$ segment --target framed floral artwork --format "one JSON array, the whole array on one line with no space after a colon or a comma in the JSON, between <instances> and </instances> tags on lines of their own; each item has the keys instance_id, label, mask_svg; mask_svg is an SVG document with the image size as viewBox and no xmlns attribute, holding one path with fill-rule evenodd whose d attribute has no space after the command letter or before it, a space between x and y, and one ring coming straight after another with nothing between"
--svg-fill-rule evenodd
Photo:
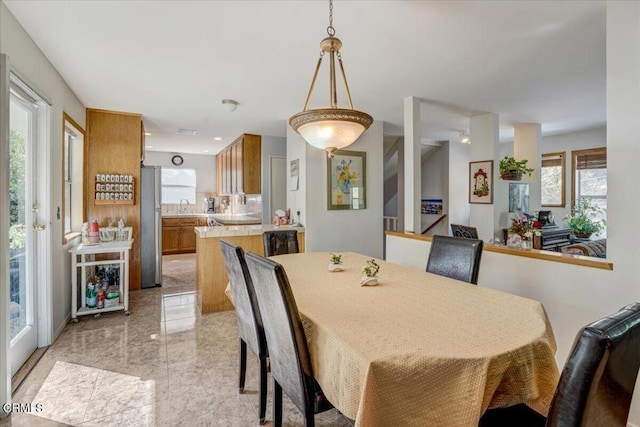
<instances>
[{"instance_id":1,"label":"framed floral artwork","mask_svg":"<svg viewBox=\"0 0 640 427\"><path fill-rule=\"evenodd\" d=\"M469 162L469 203L478 204L493 204L493 160L487 160L483 161Z\"/></svg>"},{"instance_id":2,"label":"framed floral artwork","mask_svg":"<svg viewBox=\"0 0 640 427\"><path fill-rule=\"evenodd\" d=\"M336 150L333 158L327 158L327 210L341 210L366 209L366 153L362 152L341 150Z\"/></svg>"}]
</instances>

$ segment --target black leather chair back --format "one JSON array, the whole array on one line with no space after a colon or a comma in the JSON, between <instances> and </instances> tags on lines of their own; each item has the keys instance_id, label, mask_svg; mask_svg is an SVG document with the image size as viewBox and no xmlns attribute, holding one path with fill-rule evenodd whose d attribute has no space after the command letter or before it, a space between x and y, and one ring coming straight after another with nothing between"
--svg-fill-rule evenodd
<instances>
[{"instance_id":1,"label":"black leather chair back","mask_svg":"<svg viewBox=\"0 0 640 427\"><path fill-rule=\"evenodd\" d=\"M622 427L626 426L632 397L640 364L640 303L634 303L623 308L618 312L586 326L577 337L573 349L562 373L551 407L547 421L547 426L583 426Z\"/></svg>"},{"instance_id":2,"label":"black leather chair back","mask_svg":"<svg viewBox=\"0 0 640 427\"><path fill-rule=\"evenodd\" d=\"M285 254L299 253L299 249L297 235L297 230L275 230L273 231L267 231L263 233L264 254L266 257Z\"/></svg>"},{"instance_id":3,"label":"black leather chair back","mask_svg":"<svg viewBox=\"0 0 640 427\"><path fill-rule=\"evenodd\" d=\"M239 335L260 359L267 356L267 347L263 323L253 285L246 262L244 252L242 248L221 239L220 244L221 250L224 258L234 302L235 309L238 323L238 331Z\"/></svg>"},{"instance_id":4,"label":"black leather chair back","mask_svg":"<svg viewBox=\"0 0 640 427\"><path fill-rule=\"evenodd\" d=\"M267 342L270 354L271 372L274 380L278 382L282 388L301 412L314 414L315 391L313 373L306 338L295 300L284 269L280 264L250 252L246 258L255 288L257 298L263 317Z\"/></svg>"},{"instance_id":5,"label":"black leather chair back","mask_svg":"<svg viewBox=\"0 0 640 427\"><path fill-rule=\"evenodd\" d=\"M425 271L474 284L477 284L479 270L483 246L482 240L436 235L432 239L431 247L426 269Z\"/></svg>"}]
</instances>

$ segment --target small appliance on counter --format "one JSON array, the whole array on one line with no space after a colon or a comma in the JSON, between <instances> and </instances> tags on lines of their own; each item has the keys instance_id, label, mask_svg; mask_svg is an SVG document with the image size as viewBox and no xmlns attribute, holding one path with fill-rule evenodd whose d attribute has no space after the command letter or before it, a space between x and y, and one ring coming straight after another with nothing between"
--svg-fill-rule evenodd
<instances>
[{"instance_id":1,"label":"small appliance on counter","mask_svg":"<svg viewBox=\"0 0 640 427\"><path fill-rule=\"evenodd\" d=\"M205 214L206 213L215 213L215 199L212 197L208 197L204 199Z\"/></svg>"}]
</instances>

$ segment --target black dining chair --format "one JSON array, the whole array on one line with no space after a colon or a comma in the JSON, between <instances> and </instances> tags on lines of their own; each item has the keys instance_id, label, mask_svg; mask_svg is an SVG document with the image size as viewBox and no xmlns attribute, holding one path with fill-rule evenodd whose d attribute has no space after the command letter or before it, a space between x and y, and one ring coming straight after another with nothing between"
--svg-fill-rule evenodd
<instances>
[{"instance_id":1,"label":"black dining chair","mask_svg":"<svg viewBox=\"0 0 640 427\"><path fill-rule=\"evenodd\" d=\"M267 365L268 351L262 319L252 282L247 266L243 248L221 239L220 246L224 258L236 313L240 342L239 375L239 392L243 394L245 385L247 354L247 346L258 356L260 368L259 409L259 421L261 425L265 422L267 393Z\"/></svg>"},{"instance_id":2,"label":"black dining chair","mask_svg":"<svg viewBox=\"0 0 640 427\"><path fill-rule=\"evenodd\" d=\"M264 231L263 236L264 254L266 257L286 254L299 253L298 239L296 230L274 230L272 231Z\"/></svg>"},{"instance_id":3,"label":"black dining chair","mask_svg":"<svg viewBox=\"0 0 640 427\"><path fill-rule=\"evenodd\" d=\"M314 414L333 408L326 398L314 377L306 337L293 294L283 266L271 260L250 252L246 258L248 267L255 287L257 299L263 317L265 334L270 354L271 372L274 386L273 415L274 426L278 427L282 426L282 390L286 393L303 415L306 427L313 427L315 423Z\"/></svg>"},{"instance_id":4,"label":"black dining chair","mask_svg":"<svg viewBox=\"0 0 640 427\"><path fill-rule=\"evenodd\" d=\"M432 236L431 248L427 264L426 271L432 273L474 284L477 284L478 277L483 247L483 240L437 235Z\"/></svg>"},{"instance_id":5,"label":"black dining chair","mask_svg":"<svg viewBox=\"0 0 640 427\"><path fill-rule=\"evenodd\" d=\"M453 237L460 237L467 238L478 239L478 233L476 227L469 226L456 224L450 224L451 229Z\"/></svg>"},{"instance_id":6,"label":"black dining chair","mask_svg":"<svg viewBox=\"0 0 640 427\"><path fill-rule=\"evenodd\" d=\"M560 378L547 418L546 418L524 405L488 410L481 419L478 427L497 427L518 426L527 427L542 426L565 427L626 427L632 398L640 364L640 303L634 303L622 308L618 312L590 324L583 328L575 340L573 348Z\"/></svg>"}]
</instances>

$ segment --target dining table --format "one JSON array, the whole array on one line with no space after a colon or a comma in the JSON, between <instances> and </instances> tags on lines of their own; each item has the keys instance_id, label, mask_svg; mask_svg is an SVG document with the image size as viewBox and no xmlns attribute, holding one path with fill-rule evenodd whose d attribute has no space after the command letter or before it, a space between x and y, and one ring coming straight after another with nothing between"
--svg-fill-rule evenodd
<instances>
[{"instance_id":1,"label":"dining table","mask_svg":"<svg viewBox=\"0 0 640 427\"><path fill-rule=\"evenodd\" d=\"M377 259L380 268L377 286L360 286L363 267L371 257L353 253L342 253L343 272L329 272L329 254L324 251L274 256L270 258L284 266L304 327L315 377L328 399L340 412L360 426L477 426L480 418L487 409L523 403L543 415L547 414L559 377L555 358L556 344L552 328L543 306L540 302Z\"/></svg>"}]
</instances>

